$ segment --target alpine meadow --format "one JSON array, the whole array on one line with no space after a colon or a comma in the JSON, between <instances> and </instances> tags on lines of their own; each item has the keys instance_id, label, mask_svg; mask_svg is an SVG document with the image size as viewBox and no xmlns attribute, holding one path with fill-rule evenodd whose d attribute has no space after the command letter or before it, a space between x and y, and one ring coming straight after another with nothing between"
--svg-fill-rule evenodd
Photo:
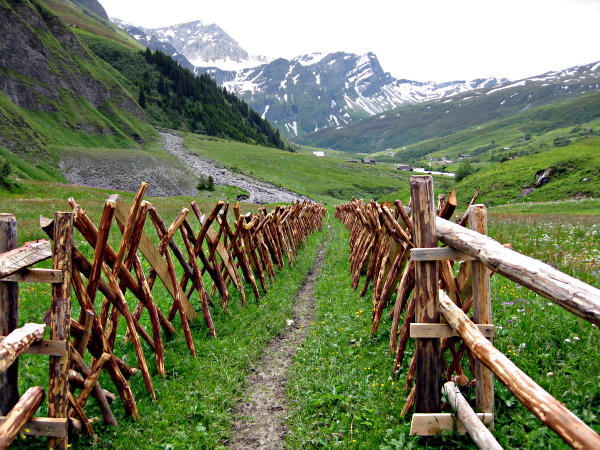
<instances>
[{"instance_id":1,"label":"alpine meadow","mask_svg":"<svg viewBox=\"0 0 600 450\"><path fill-rule=\"evenodd\" d=\"M295 55L254 55L235 39L243 30L226 29L202 16L158 27L146 21L147 13L166 17L181 3L147 2L136 23L103 0L0 0L0 448L57 448L166 449L327 448L370 449L445 448L600 448L600 333L600 60L512 79L488 73L470 80L413 80L386 73L375 48L360 55L346 48ZM277 14L258 1L259 14Z\"/></svg>"}]
</instances>

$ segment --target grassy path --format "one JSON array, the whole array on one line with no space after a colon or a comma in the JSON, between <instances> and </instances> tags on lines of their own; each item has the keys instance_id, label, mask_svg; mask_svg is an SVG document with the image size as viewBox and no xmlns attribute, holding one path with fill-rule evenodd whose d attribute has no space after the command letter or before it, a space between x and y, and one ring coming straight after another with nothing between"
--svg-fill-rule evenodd
<instances>
[{"instance_id":1,"label":"grassy path","mask_svg":"<svg viewBox=\"0 0 600 450\"><path fill-rule=\"evenodd\" d=\"M85 435L71 441L73 449L93 448L178 450L197 448L224 448L232 433L232 425L236 418L237 399L241 397L249 375L259 360L269 342L287 329L286 320L293 318L293 305L298 292L312 267L325 232L310 235L300 250L292 268L288 264L281 270L277 270L277 278L269 283L269 292L257 302L250 295L247 306L242 308L238 293L232 290L228 313L213 308L213 318L218 334L217 340L211 338L203 321L194 321L191 326L198 357L194 358L189 354L180 325L176 325L178 332L173 339L165 343L167 376L163 380L153 366L150 370L158 400L152 401L147 395L142 378L136 375L129 380L138 404L141 420L133 421L124 415L124 410L118 398L112 408L118 422L119 428L108 427L101 423L93 424L100 441L95 442ZM37 286L27 286L22 290L21 321L37 321L43 316L47 299ZM24 386L47 385L47 365L40 364L39 355L24 355L21 362L21 381ZM116 353L127 361L135 361L136 357L131 345L123 342L125 330L120 330ZM45 438L28 437L21 438L14 444L15 448L37 449L47 446ZM163 310L169 307L169 294L159 295L161 286L157 286L156 298ZM111 381L104 373L99 381L104 388L115 391ZM90 402L89 416L100 416L95 404ZM146 356L151 355L150 350L146 347Z\"/></svg>"},{"instance_id":2,"label":"grassy path","mask_svg":"<svg viewBox=\"0 0 600 450\"><path fill-rule=\"evenodd\" d=\"M287 372L298 347L305 339L314 314L315 300L312 293L323 264L326 241L320 246L315 260L294 301L292 318L286 322L287 327L284 332L273 338L266 348L260 360L247 381L248 385L238 406L237 414L243 417L233 424L234 435L228 447L235 449L262 447L271 449L283 447L287 428L282 421L288 410L285 389L287 378Z\"/></svg>"},{"instance_id":3,"label":"grassy path","mask_svg":"<svg viewBox=\"0 0 600 450\"><path fill-rule=\"evenodd\" d=\"M289 448L353 448L382 450L416 448L476 448L468 436L462 437L451 433L429 438L409 436L411 415L399 417L407 394L403 390L407 368L414 351L414 345L409 343L404 365L397 374L391 375L393 358L388 354L390 322L386 308L378 333L371 337L371 290L362 298L350 286L348 255L348 231L330 215L329 224L333 233L326 254L322 272L315 286L315 317L308 330L308 337L296 354L286 389L290 400L289 429L286 443ZM493 315L497 328L494 344L544 388L596 430L600 430L599 397L600 363L596 355L600 340L597 328L538 296L499 276L492 278ZM556 248L562 248L564 261L555 261L558 267L583 280L597 285L597 262L598 234L593 228L597 225L538 225L509 221L499 221L490 227L493 237L503 242L514 242L521 252L552 261ZM496 381L495 436L505 448L567 448L557 435L545 427L511 395L505 387ZM464 391L467 397L474 397L474 388ZM568 255L578 255L578 264Z\"/></svg>"}]
</instances>

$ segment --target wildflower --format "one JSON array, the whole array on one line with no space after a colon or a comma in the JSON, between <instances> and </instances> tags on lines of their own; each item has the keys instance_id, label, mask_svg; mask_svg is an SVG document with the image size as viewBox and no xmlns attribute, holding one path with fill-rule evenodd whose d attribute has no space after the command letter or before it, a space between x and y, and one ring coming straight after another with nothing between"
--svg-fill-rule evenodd
<instances>
[{"instance_id":1,"label":"wildflower","mask_svg":"<svg viewBox=\"0 0 600 450\"><path fill-rule=\"evenodd\" d=\"M580 337L578 336L574 336L573 338L574 340L579 341L580 339Z\"/></svg>"},{"instance_id":2,"label":"wildflower","mask_svg":"<svg viewBox=\"0 0 600 450\"><path fill-rule=\"evenodd\" d=\"M565 339L566 344L567 343L571 343L571 339L567 339L569 338Z\"/></svg>"},{"instance_id":3,"label":"wildflower","mask_svg":"<svg viewBox=\"0 0 600 450\"><path fill-rule=\"evenodd\" d=\"M526 343L522 343L520 344L519 344L518 348L520 351L525 349L526 347Z\"/></svg>"},{"instance_id":4,"label":"wildflower","mask_svg":"<svg viewBox=\"0 0 600 450\"><path fill-rule=\"evenodd\" d=\"M554 373L553 372L549 372L545 375L549 377L554 375Z\"/></svg>"}]
</instances>

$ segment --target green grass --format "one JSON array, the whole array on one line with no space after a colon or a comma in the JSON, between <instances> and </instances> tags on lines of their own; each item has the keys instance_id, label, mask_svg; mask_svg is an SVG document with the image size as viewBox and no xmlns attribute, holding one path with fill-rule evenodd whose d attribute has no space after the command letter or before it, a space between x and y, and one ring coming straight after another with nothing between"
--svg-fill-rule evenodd
<instances>
[{"instance_id":1,"label":"green grass","mask_svg":"<svg viewBox=\"0 0 600 450\"><path fill-rule=\"evenodd\" d=\"M398 418L406 396L402 391L407 360L397 378L391 378L392 360L388 354L390 322L386 311L378 333L370 339L370 291L364 299L350 288L348 261L348 232L332 216L329 223L332 232L322 273L315 287L317 310L307 338L295 358L287 387L292 407L289 417L289 448L310 447L374 448L473 447L469 438L448 434L434 438L408 437L410 418ZM146 352L158 398L157 403L149 400L139 374L131 380L143 420L137 423L125 418L119 401L112 407L121 426L116 430L96 424L100 440L98 448L137 448L142 441L147 448L219 447L229 435L235 407L248 373L268 339L282 329L290 316L292 299L313 260L324 233L310 237L293 270L285 267L257 306L249 295L249 307L239 307L239 297L234 293L228 315L213 309L219 339L211 340L201 319L192 325L198 356L191 359L181 333L166 345L167 379L161 380L153 366L151 351ZM600 420L597 413L600 403L600 360L595 357L599 339L597 329L561 308L496 275L492 279L493 321L497 326L494 344L524 371L593 428L600 431ZM492 208L490 212L490 234L501 242L510 242L519 251L543 260L594 286L600 286L600 219L596 201L551 203ZM57 210L69 210L66 199L72 195L97 224L108 191L69 185L27 182L20 194L0 194L0 210L14 212L19 220L19 243L43 237L38 225L38 214L50 216ZM546 429L497 382L494 434L505 448L538 447L561 448L566 447L554 433ZM20 321L39 321L50 302L46 286L32 284L21 287ZM36 354L22 357L21 390L35 384L46 385L47 367ZM168 224L193 199L186 197L150 199ZM118 339L117 353L134 365L136 360L131 347ZM163 286L157 285L154 292L162 310L170 303ZM38 448L45 440L28 438L17 443L15 448ZM74 448L88 448L94 445L85 436L74 441ZM105 377L100 382L109 390L113 384ZM111 233L111 244L116 247L118 233ZM210 209L212 203L200 202L202 211ZM129 204L134 194L120 193ZM407 361L415 351L409 343ZM82 238L76 235L77 246L83 246ZM100 415L93 407L89 415Z\"/></svg>"},{"instance_id":2,"label":"green grass","mask_svg":"<svg viewBox=\"0 0 600 450\"><path fill-rule=\"evenodd\" d=\"M561 200L573 198L600 198L600 155L597 150L600 141L600 137L592 136L564 147L557 147L543 153L519 158L502 163L488 166L466 178L456 185L457 194L461 194L466 197L473 194L478 187L481 191L478 201L490 206L505 203L526 201L531 202ZM536 181L536 172L553 166L557 170L550 182L526 195L525 188L533 188Z\"/></svg>"},{"instance_id":3,"label":"green grass","mask_svg":"<svg viewBox=\"0 0 600 450\"><path fill-rule=\"evenodd\" d=\"M201 316L191 325L198 357L192 358L187 349L180 324L174 321L178 333L173 340L166 342L165 350L167 377L163 381L154 368L152 352L144 345L158 400L154 403L146 393L141 375L136 375L130 381L142 419L138 423L124 417L124 410L119 399L112 407L120 426L117 430L100 424L94 426L101 442L94 444L88 437L81 437L73 442L73 448L138 448L141 441L146 448L216 448L229 436L237 399L241 394L247 375L268 341L282 331L291 315L293 299L314 260L318 246L325 235L321 232L310 237L300 251L293 268L286 266L269 285L269 293L256 302L248 288L248 306L241 307L238 293L233 291L229 310L226 314L217 307L212 310L218 339L210 338ZM49 216L56 210L69 210L66 198L73 196L97 224L109 191L56 184L28 183L19 195L0 195L0 210L13 212L18 218L19 245L28 240L45 237L37 224L38 214ZM47 286L35 284L21 286L20 299L20 324L29 321L39 322L50 303ZM35 385L47 386L47 365L38 355L27 355L21 358L20 389ZM183 206L189 206L190 197L151 199L166 222L170 224ZM121 322L115 353L133 365L138 365L131 345L122 342L126 330ZM154 297L161 310L167 311L172 300L159 282L153 290ZM45 439L29 437L16 442L15 448L38 448L45 445ZM75 243L88 257L92 251L76 231ZM105 373L100 381L104 388L114 391L114 386ZM119 233L113 229L109 241L116 248ZM92 399L88 412L90 416L100 415ZM212 203L200 202L200 209L205 212L212 207ZM127 202L131 203L132 193L121 193ZM78 317L79 310L74 299L73 316ZM138 302L128 294L131 309ZM199 300L193 296L191 302L199 309ZM243 204L243 212L256 208ZM144 314L142 322L149 329L148 320ZM37 413L44 416L45 404Z\"/></svg>"},{"instance_id":4,"label":"green grass","mask_svg":"<svg viewBox=\"0 0 600 450\"><path fill-rule=\"evenodd\" d=\"M408 437L410 418L398 418L407 394L401 391L406 371L415 346L410 343L399 378L391 377L392 358L388 354L390 324L386 309L377 335L369 338L371 305L370 290L364 299L350 288L348 260L348 234L339 223L331 222L336 238L331 240L322 274L316 287L317 311L306 341L296 356L288 388L293 407L288 443L291 448L328 448L338 446L342 448L476 448L470 439L449 434L431 438ZM533 293L499 276L493 276L492 281L493 322L497 327L493 343L518 366L595 430L600 431L600 418L597 413L600 402L600 362L595 354L600 341L597 328ZM596 214L577 216L550 214L529 216L505 214L491 214L490 234L501 242L511 242L517 250L552 264L569 274L595 286L600 286L600 242L599 217L597 209ZM506 388L496 381L495 424L494 435L504 448L567 448L557 435L545 427L509 393ZM464 393L474 401L474 389Z\"/></svg>"},{"instance_id":5,"label":"green grass","mask_svg":"<svg viewBox=\"0 0 600 450\"><path fill-rule=\"evenodd\" d=\"M407 186L409 175L396 170L391 165L381 165L369 166L358 163L348 163L343 159L332 155L321 158L305 153L291 153L269 148L260 148L251 145L230 141L226 141L189 134L184 141L185 147L203 156L210 158L231 169L286 188L315 200L336 205L348 200L351 196L377 199L386 194Z\"/></svg>"},{"instance_id":6,"label":"green grass","mask_svg":"<svg viewBox=\"0 0 600 450\"><path fill-rule=\"evenodd\" d=\"M590 216L597 215L600 210L600 199L574 199L570 200L549 201L516 203L497 205L489 210L494 215L498 214L523 215L533 216L554 214L563 217L568 214L566 217L570 219L575 215L581 215Z\"/></svg>"}]
</instances>

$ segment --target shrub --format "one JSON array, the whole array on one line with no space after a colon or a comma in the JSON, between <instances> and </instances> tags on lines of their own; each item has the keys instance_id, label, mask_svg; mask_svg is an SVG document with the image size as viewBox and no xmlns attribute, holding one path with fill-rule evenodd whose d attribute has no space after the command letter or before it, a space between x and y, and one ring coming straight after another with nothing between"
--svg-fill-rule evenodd
<instances>
[{"instance_id":1,"label":"shrub","mask_svg":"<svg viewBox=\"0 0 600 450\"><path fill-rule=\"evenodd\" d=\"M196 187L199 191L203 190L214 191L214 177L209 175L208 177L204 176L200 176L198 183Z\"/></svg>"},{"instance_id":2,"label":"shrub","mask_svg":"<svg viewBox=\"0 0 600 450\"><path fill-rule=\"evenodd\" d=\"M12 167L9 161L5 160L4 161L0 166L0 186L4 187L5 188L10 188L11 184L9 180L8 181L8 177L12 171Z\"/></svg>"},{"instance_id":3,"label":"shrub","mask_svg":"<svg viewBox=\"0 0 600 450\"><path fill-rule=\"evenodd\" d=\"M476 172L476 170L471 164L469 161L465 161L460 164L460 165L455 174L455 181L458 182L472 174Z\"/></svg>"}]
</instances>

